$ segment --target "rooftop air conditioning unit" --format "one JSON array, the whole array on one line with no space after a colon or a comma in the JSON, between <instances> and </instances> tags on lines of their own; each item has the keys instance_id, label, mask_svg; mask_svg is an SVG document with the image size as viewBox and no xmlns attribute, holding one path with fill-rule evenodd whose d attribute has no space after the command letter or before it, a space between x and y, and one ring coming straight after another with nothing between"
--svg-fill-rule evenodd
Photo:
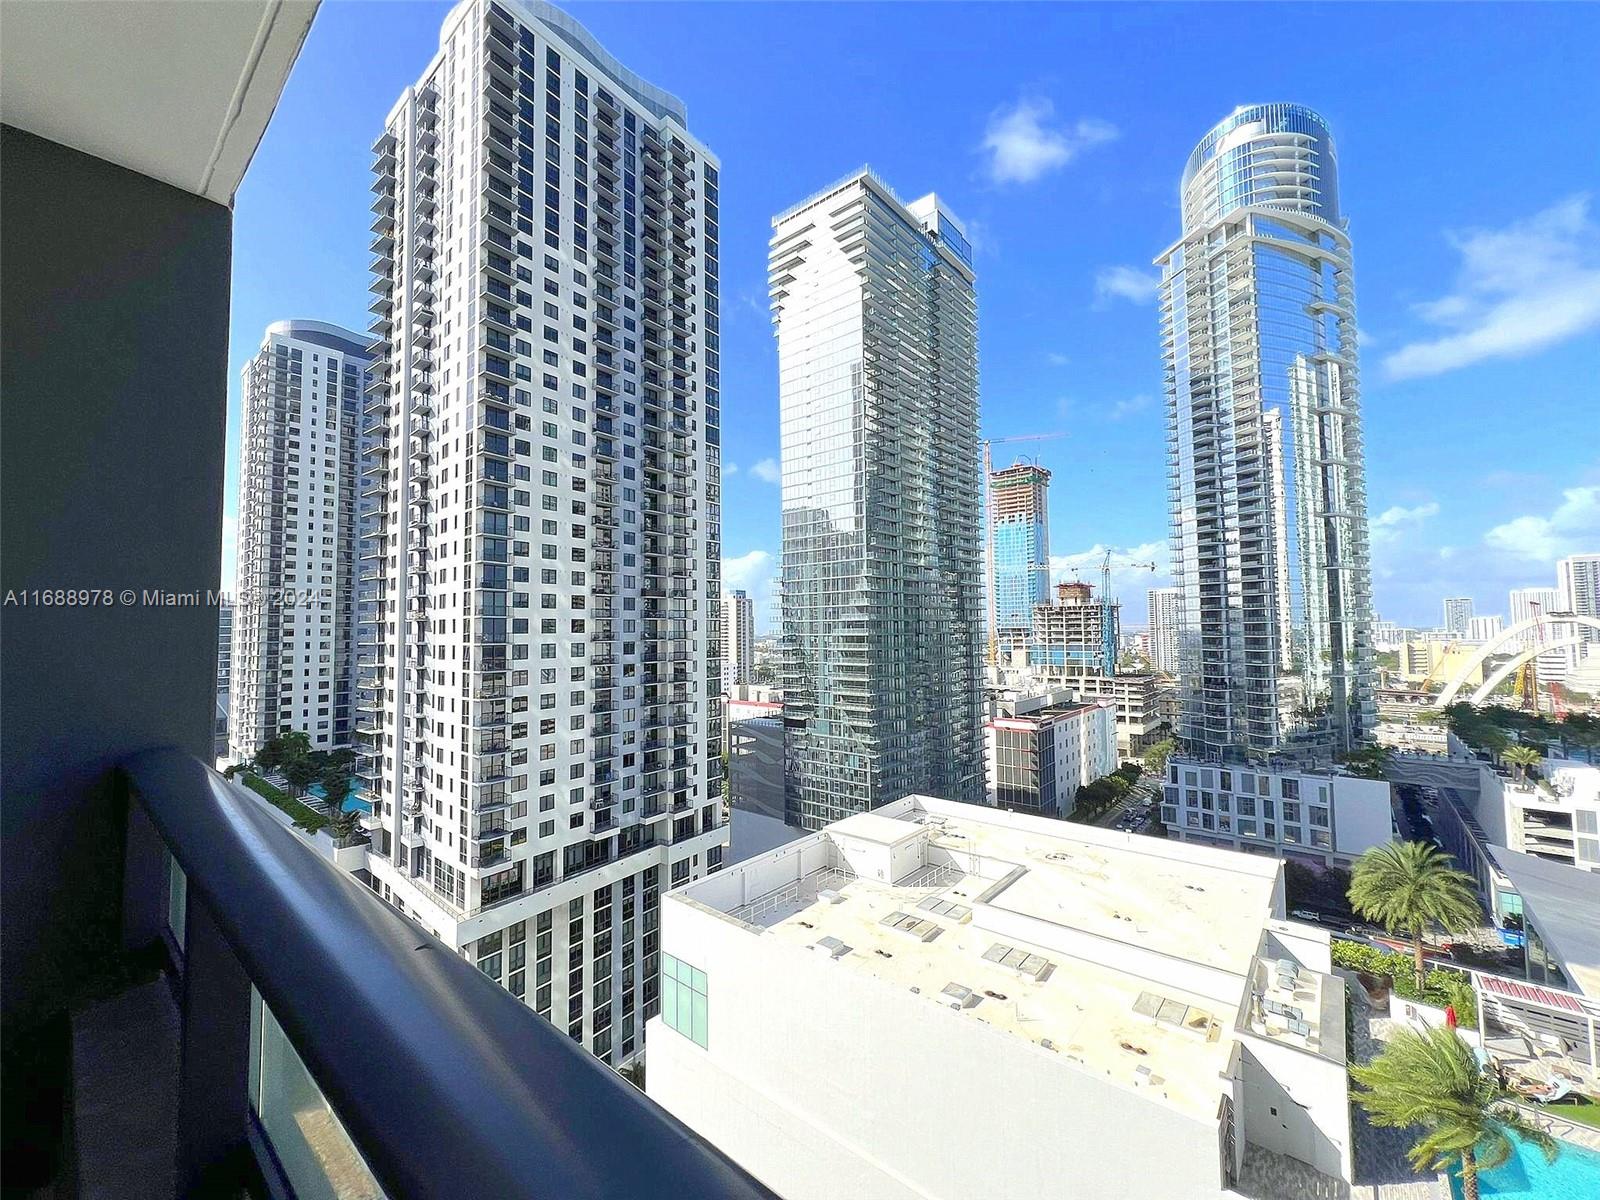
<instances>
[{"instance_id":1,"label":"rooftop air conditioning unit","mask_svg":"<svg viewBox=\"0 0 1600 1200\"><path fill-rule=\"evenodd\" d=\"M826 952L831 958L836 959L840 958L851 951L852 947L844 943L838 938L830 935L822 937L812 947Z\"/></svg>"}]
</instances>

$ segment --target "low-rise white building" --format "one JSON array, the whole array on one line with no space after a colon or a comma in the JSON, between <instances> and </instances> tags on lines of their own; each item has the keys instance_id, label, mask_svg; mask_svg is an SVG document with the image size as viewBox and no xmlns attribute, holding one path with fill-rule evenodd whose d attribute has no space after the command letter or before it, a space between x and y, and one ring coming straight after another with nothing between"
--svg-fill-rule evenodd
<instances>
[{"instance_id":1,"label":"low-rise white building","mask_svg":"<svg viewBox=\"0 0 1600 1200\"><path fill-rule=\"evenodd\" d=\"M1077 789L1115 771L1118 761L1115 701L1108 699L1074 703L1069 690L1021 700L1001 701L998 713L985 726L985 763L988 803L999 807L1061 818L1072 815Z\"/></svg>"},{"instance_id":2,"label":"low-rise white building","mask_svg":"<svg viewBox=\"0 0 1600 1200\"><path fill-rule=\"evenodd\" d=\"M1292 1157L1338 1182L1351 1178L1343 984L1330 973L1328 934L1283 920L1283 868L1279 862L913 795L673 891L663 899L660 1016L647 1024L648 1093L788 1200L1031 1200L1050 1195L1208 1200L1227 1194L1256 1147Z\"/></svg>"},{"instance_id":3,"label":"low-rise white building","mask_svg":"<svg viewBox=\"0 0 1600 1200\"><path fill-rule=\"evenodd\" d=\"M1324 865L1348 866L1367 849L1393 840L1394 830L1390 783L1314 769L1204 763L1172 757L1168 762L1161 812L1169 837L1252 853L1273 855Z\"/></svg>"},{"instance_id":4,"label":"low-rise white building","mask_svg":"<svg viewBox=\"0 0 1600 1200\"><path fill-rule=\"evenodd\" d=\"M999 703L1050 693L1064 692L1077 701L1108 700L1114 701L1118 752L1123 759L1140 756L1151 746L1170 736L1176 705L1176 688L1170 679L1157 674L1086 675L1039 667L990 667L986 680Z\"/></svg>"},{"instance_id":5,"label":"low-rise white building","mask_svg":"<svg viewBox=\"0 0 1600 1200\"><path fill-rule=\"evenodd\" d=\"M1550 862L1600 873L1600 767L1572 760L1547 758L1539 765L1537 777L1521 778L1478 759L1438 766L1433 772L1410 773L1416 780L1437 788L1456 809L1467 809L1472 821L1446 815L1450 833L1446 845L1464 861L1482 862L1483 848L1464 844L1468 841L1505 847ZM1487 877L1481 870L1475 871L1483 887Z\"/></svg>"}]
</instances>

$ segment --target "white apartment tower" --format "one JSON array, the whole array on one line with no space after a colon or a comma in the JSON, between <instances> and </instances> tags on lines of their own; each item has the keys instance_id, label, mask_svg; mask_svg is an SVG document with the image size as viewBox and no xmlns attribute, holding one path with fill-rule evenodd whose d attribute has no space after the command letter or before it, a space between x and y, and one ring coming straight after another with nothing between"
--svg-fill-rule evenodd
<instances>
[{"instance_id":1,"label":"white apartment tower","mask_svg":"<svg viewBox=\"0 0 1600 1200\"><path fill-rule=\"evenodd\" d=\"M984 794L980 666L982 622L976 303L970 248L959 223L935 194L904 205L876 175L864 168L774 218L769 251L769 288L778 348L782 466L782 647L788 820L810 829L915 792L980 803Z\"/></svg>"},{"instance_id":2,"label":"white apartment tower","mask_svg":"<svg viewBox=\"0 0 1600 1200\"><path fill-rule=\"evenodd\" d=\"M659 894L720 866L722 850L718 638L720 579L718 162L687 130L684 104L629 72L560 9L530 0L463 0L444 19L438 53L395 106L374 146L373 328L378 360L365 408L376 443L363 475L363 729L372 799L371 886L605 1061L622 1066L641 1052L643 1021L657 1006Z\"/></svg>"},{"instance_id":3,"label":"white apartment tower","mask_svg":"<svg viewBox=\"0 0 1600 1200\"><path fill-rule=\"evenodd\" d=\"M1471 622L1475 614L1474 600L1470 597L1455 597L1443 599L1444 629L1462 638L1468 637Z\"/></svg>"},{"instance_id":4,"label":"white apartment tower","mask_svg":"<svg viewBox=\"0 0 1600 1200\"><path fill-rule=\"evenodd\" d=\"M1565 637L1570 626L1548 624L1524 632L1516 638L1522 648L1532 649L1537 645L1551 644L1552 648L1539 653L1534 664L1537 681L1543 685L1565 682L1569 671L1569 656L1566 648L1553 645ZM1565 611L1559 588L1533 586L1510 590L1508 598L1510 623L1515 626L1538 617Z\"/></svg>"},{"instance_id":5,"label":"white apartment tower","mask_svg":"<svg viewBox=\"0 0 1600 1200\"><path fill-rule=\"evenodd\" d=\"M1600 620L1600 553L1572 555L1557 561L1557 578L1561 611ZM1600 654L1600 631L1590 626L1574 624L1570 627L1570 635L1580 643L1571 649L1571 661L1575 667L1584 656Z\"/></svg>"},{"instance_id":6,"label":"white apartment tower","mask_svg":"<svg viewBox=\"0 0 1600 1200\"><path fill-rule=\"evenodd\" d=\"M723 623L722 627L723 647L723 683L726 688L754 682L754 628L753 601L745 590L736 590L723 595Z\"/></svg>"},{"instance_id":7,"label":"white apartment tower","mask_svg":"<svg viewBox=\"0 0 1600 1200\"><path fill-rule=\"evenodd\" d=\"M243 414L232 663L229 687L231 755L247 759L280 731L304 731L316 750L348 744L354 727L356 523L360 410L371 360L365 336L336 325L311 320L286 320L269 325L259 350L242 369Z\"/></svg>"},{"instance_id":8,"label":"white apartment tower","mask_svg":"<svg viewBox=\"0 0 1600 1200\"><path fill-rule=\"evenodd\" d=\"M1151 663L1160 673L1176 676L1179 671L1179 633L1182 622L1183 590L1179 587L1151 588L1147 598L1149 653Z\"/></svg>"}]
</instances>

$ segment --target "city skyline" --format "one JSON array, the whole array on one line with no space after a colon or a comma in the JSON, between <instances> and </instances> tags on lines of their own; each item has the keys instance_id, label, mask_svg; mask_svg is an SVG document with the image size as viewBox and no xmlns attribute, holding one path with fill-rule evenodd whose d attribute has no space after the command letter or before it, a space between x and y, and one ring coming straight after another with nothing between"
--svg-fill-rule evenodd
<instances>
[{"instance_id":1,"label":"city skyline","mask_svg":"<svg viewBox=\"0 0 1600 1200\"><path fill-rule=\"evenodd\" d=\"M1555 13L1519 28L1509 42L1487 12L1458 13L1447 46L1432 45L1425 11L1328 13L1325 36L1353 41L1378 20L1386 37L1341 87L1280 64L1254 68L1249 88L1190 75L1166 79L1151 97L1092 62L1071 87L1048 60L1058 38L1085 45L1141 45L1140 10L1036 9L1024 31L973 27L986 55L1016 62L1016 74L950 78L937 98L910 80L886 79L869 121L843 120L844 100L806 82L803 103L780 107L742 79L684 68L716 53L763 54L778 83L817 65L779 36L779 9L682 6L677 22L640 21L631 7L576 5L571 10L617 57L681 93L727 158L760 164L777 141L789 144L783 170L739 172L724 204L725 389L735 397L726 431L726 583L752 592L759 633L771 633L778 541L776 372L764 300L766 218L795 195L866 160L911 191L937 186L974 225L985 348L981 364L984 432L998 435L1063 429L1069 438L1041 450L1040 463L1074 478L1052 496L1053 580L1091 576L1103 545L1138 560L1165 561L1166 527L1151 263L1175 225L1172 162L1216 116L1253 99L1291 99L1321 111L1340 132L1345 207L1356 214L1376 611L1403 624L1432 624L1440 594L1475 595L1482 611L1499 609L1509 588L1543 584L1562 555L1593 550L1600 531L1600 463L1582 439L1552 439L1532 461L1507 459L1491 430L1514 402L1518 423L1560 428L1593 392L1600 304L1585 180L1554 152L1574 128L1579 72L1543 71L1544 120L1510 138L1484 137L1484 121L1513 123L1509 81L1486 69L1480 109L1463 116L1428 94L1428 79L1512 54L1570 56ZM395 6L384 39L370 40L358 11L326 7L237 202L232 374L268 322L298 315L356 325L364 321L366 214L360 168L372 128L435 45L445 6ZM1417 76L1402 92L1461 170L1452 188L1415 207L1407 197L1432 182L1390 114L1395 59ZM1428 375L1415 355L1396 378L1389 364L1408 348L1452 341L1469 358L1474 334L1494 327L1514 352ZM893 13L869 5L811 11L810 20L864 45ZM1223 54L1225 33L1199 11L1176 9L1164 18ZM1170 583L1160 572L1112 575L1117 597L1142 614L1145 589ZM1536 337L1519 336L1510 319L1529 304L1571 315ZM1510 267L1518 255L1549 263L1547 296ZM1537 163L1538 190L1507 194L1498 181ZM1440 462L1481 462L1482 471L1417 471ZM1073 236L1074 216L1098 227L1092 240ZM865 69L860 58L825 68L847 74ZM827 127L827 139L796 136L814 122ZM368 68L355 79L346 64L359 51ZM935 43L931 29L898 31Z\"/></svg>"},{"instance_id":2,"label":"city skyline","mask_svg":"<svg viewBox=\"0 0 1600 1200\"><path fill-rule=\"evenodd\" d=\"M1587 54L1600 18L1551 9L1276 7L1270 16L1311 52L1268 51L1221 5L585 5L545 0L113 7L74 0L7 6L4 51L6 518L4 1069L5 1193L632 1200L671 1190L703 1200L1017 1200L1069 1191L1122 1200L1600 1192L1600 879L1600 653L1600 505L1591 348L1600 325L1600 241L1574 169L1588 88L1550 53ZM780 636L755 637L772 595L771 519L781 515ZM986 599L1014 644L986 647ZM1021 442L1053 451L1006 471Z\"/></svg>"}]
</instances>

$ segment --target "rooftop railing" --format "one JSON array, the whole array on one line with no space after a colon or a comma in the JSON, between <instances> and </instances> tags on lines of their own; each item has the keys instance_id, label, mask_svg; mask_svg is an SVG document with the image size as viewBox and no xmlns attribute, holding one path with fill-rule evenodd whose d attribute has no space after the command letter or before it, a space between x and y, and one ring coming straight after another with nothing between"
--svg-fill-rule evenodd
<instances>
[{"instance_id":1,"label":"rooftop railing","mask_svg":"<svg viewBox=\"0 0 1600 1200\"><path fill-rule=\"evenodd\" d=\"M771 1200L774 1194L497 984L314 851L253 794L178 751L151 751L123 764L129 792L124 928L130 945L164 942L184 1030L177 1117L179 1130L178 1194L215 1184L217 1167L248 1152L255 1166L241 1185L253 1194L382 1196L412 1200L465 1196L627 1200L666 1195Z\"/></svg>"}]
</instances>

